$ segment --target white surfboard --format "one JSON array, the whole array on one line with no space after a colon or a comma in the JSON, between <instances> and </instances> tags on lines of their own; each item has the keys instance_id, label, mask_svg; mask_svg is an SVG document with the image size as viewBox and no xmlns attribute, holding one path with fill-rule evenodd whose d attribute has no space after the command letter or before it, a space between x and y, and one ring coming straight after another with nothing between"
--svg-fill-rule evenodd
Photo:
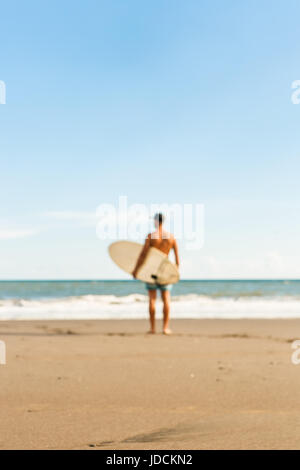
<instances>
[{"instance_id":1,"label":"white surfboard","mask_svg":"<svg viewBox=\"0 0 300 470\"><path fill-rule=\"evenodd\" d=\"M179 280L179 272L175 264L174 264L169 260L167 255L154 247L150 247L145 260L143 264L140 268L137 274L137 279L152 284L176 284ZM112 243L109 247L109 253L112 259L121 269L130 274L132 273L143 247L141 244L129 241L120 241Z\"/></svg>"}]
</instances>

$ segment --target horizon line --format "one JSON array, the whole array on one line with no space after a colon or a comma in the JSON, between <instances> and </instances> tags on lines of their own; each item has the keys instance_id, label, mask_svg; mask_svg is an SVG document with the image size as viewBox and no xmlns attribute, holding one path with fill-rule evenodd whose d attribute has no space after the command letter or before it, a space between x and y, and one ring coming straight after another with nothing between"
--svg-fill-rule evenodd
<instances>
[{"instance_id":1,"label":"horizon line","mask_svg":"<svg viewBox=\"0 0 300 470\"><path fill-rule=\"evenodd\" d=\"M137 279L103 279L93 278L81 279L77 279L65 278L67 279L57 278L58 279L52 278L47 279L0 279L0 282L139 282L143 283L144 282ZM181 282L231 282L246 281L250 282L257 281L300 281L300 278L186 278L178 280Z\"/></svg>"}]
</instances>

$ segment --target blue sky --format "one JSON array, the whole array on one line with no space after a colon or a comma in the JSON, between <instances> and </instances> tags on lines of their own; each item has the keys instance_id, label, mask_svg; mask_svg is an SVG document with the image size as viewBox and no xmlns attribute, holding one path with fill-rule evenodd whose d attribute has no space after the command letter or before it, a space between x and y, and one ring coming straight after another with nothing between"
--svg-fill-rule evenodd
<instances>
[{"instance_id":1,"label":"blue sky","mask_svg":"<svg viewBox=\"0 0 300 470\"><path fill-rule=\"evenodd\" d=\"M5 81L7 89L6 105L0 105L1 204L0 223L0 279L81 278L119 278L126 277L108 260L107 242L97 239L94 221L86 221L101 203L117 204L119 195L127 195L129 203L205 203L205 243L203 249L188 253L181 244L182 276L188 278L300 278L299 163L299 139L300 107L291 103L291 83L300 79L299 52L300 36L299 23L300 5L298 0L287 3L282 0L212 0L154 0L147 2L129 0L91 1L11 1L1 5L0 56L0 80ZM71 219L66 215L70 212L79 215Z\"/></svg>"}]
</instances>

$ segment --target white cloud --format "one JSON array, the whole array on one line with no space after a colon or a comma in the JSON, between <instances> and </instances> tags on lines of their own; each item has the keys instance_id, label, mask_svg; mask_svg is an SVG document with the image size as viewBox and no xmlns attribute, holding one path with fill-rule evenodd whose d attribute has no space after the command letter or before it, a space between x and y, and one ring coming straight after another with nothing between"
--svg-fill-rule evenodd
<instances>
[{"instance_id":1,"label":"white cloud","mask_svg":"<svg viewBox=\"0 0 300 470\"><path fill-rule=\"evenodd\" d=\"M0 229L0 240L16 239L30 237L36 235L37 231L33 229Z\"/></svg>"},{"instance_id":2,"label":"white cloud","mask_svg":"<svg viewBox=\"0 0 300 470\"><path fill-rule=\"evenodd\" d=\"M147 217L143 214L137 213L136 209L130 209L127 211L116 210L111 204L106 206L102 206L101 210L95 210L95 212L81 211L49 211L42 213L43 216L56 221L76 224L85 227L95 227L95 229L102 227L109 227L113 230L116 230L120 226L123 230L128 229L128 236L130 239L130 233L135 230L136 226L138 226L139 232L143 233L142 239L144 239L144 232L146 233L149 226L149 216Z\"/></svg>"},{"instance_id":3,"label":"white cloud","mask_svg":"<svg viewBox=\"0 0 300 470\"><path fill-rule=\"evenodd\" d=\"M276 252L270 252L266 254L265 259L265 264L267 269L274 270L279 270L283 268L285 268L289 261L287 259Z\"/></svg>"},{"instance_id":4,"label":"white cloud","mask_svg":"<svg viewBox=\"0 0 300 470\"><path fill-rule=\"evenodd\" d=\"M48 211L43 214L44 216L60 220L74 220L87 221L91 220L95 221L96 219L96 212L91 213L89 212L64 211L63 211Z\"/></svg>"},{"instance_id":5,"label":"white cloud","mask_svg":"<svg viewBox=\"0 0 300 470\"><path fill-rule=\"evenodd\" d=\"M57 223L61 223L74 224L77 226L86 227L95 227L97 220L96 216L96 212L78 211L71 211L64 210L60 211L48 211L43 213L42 216L47 218Z\"/></svg>"},{"instance_id":6,"label":"white cloud","mask_svg":"<svg viewBox=\"0 0 300 470\"><path fill-rule=\"evenodd\" d=\"M181 273L184 278L231 279L270 279L275 278L279 279L288 278L300 279L300 256L289 256L275 251L255 254L251 257L248 255L238 255L223 253L213 256L202 254L201 251L192 253L185 250L180 245L181 269Z\"/></svg>"}]
</instances>

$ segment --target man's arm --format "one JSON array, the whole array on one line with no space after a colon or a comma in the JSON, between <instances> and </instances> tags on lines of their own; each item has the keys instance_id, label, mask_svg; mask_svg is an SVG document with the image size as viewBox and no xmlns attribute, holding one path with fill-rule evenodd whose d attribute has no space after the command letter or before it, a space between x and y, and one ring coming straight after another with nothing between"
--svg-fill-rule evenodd
<instances>
[{"instance_id":1,"label":"man's arm","mask_svg":"<svg viewBox=\"0 0 300 470\"><path fill-rule=\"evenodd\" d=\"M150 247L150 242L151 236L150 233L145 241L145 243L140 255L137 261L135 268L132 273L133 277L136 278L137 274L138 271L144 262L147 254Z\"/></svg>"},{"instance_id":2,"label":"man's arm","mask_svg":"<svg viewBox=\"0 0 300 470\"><path fill-rule=\"evenodd\" d=\"M179 269L179 258L178 247L176 239L174 239L173 245L173 249L174 251L176 264L178 269Z\"/></svg>"}]
</instances>

